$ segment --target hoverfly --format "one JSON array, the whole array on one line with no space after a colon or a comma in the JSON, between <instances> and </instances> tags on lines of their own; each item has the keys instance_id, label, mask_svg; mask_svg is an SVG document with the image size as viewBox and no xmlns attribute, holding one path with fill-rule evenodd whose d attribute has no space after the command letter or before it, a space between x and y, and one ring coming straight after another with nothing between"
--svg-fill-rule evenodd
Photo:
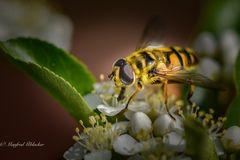
<instances>
[{"instance_id":1,"label":"hoverfly","mask_svg":"<svg viewBox=\"0 0 240 160\"><path fill-rule=\"evenodd\" d=\"M215 83L215 82L200 74L195 72L194 71L199 61L195 53L192 49L188 48L179 47L173 46L167 47L156 45L161 43L159 39L161 31L157 27L162 24L159 19L155 17L149 22L144 31L142 40L136 51L124 58L118 59L113 65L112 71L109 78L115 82L115 86L121 88L118 98L119 101L124 99L124 94L127 87L135 86L135 90L129 98L127 102L126 107L127 108L130 102L138 92L142 90L145 85L162 84L163 92L165 100L164 102L168 113L174 120L174 118L169 112L167 105L167 85L170 83L181 83L190 85L190 90L187 99L191 103L190 99L193 93L193 88L195 85L198 86L211 89L223 89L223 87Z\"/></svg>"}]
</instances>

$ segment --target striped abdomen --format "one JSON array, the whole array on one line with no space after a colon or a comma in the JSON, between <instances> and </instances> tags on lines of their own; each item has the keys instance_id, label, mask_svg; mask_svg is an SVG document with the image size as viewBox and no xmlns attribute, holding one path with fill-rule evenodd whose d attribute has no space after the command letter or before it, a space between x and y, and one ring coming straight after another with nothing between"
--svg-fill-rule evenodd
<instances>
[{"instance_id":1,"label":"striped abdomen","mask_svg":"<svg viewBox=\"0 0 240 160\"><path fill-rule=\"evenodd\" d=\"M176 47L163 47L161 48L157 48L152 51L152 53L156 59L163 61L166 65L168 67L176 66L180 66L183 69L187 69L196 66L198 63L198 59L195 54L194 51L188 48Z\"/></svg>"}]
</instances>

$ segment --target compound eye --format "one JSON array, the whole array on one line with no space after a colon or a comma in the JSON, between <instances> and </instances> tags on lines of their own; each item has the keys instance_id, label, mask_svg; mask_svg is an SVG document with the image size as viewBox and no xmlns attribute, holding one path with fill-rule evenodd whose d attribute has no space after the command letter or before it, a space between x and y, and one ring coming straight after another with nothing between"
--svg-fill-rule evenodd
<instances>
[{"instance_id":1,"label":"compound eye","mask_svg":"<svg viewBox=\"0 0 240 160\"><path fill-rule=\"evenodd\" d=\"M120 67L125 65L126 63L127 62L123 59L119 59L114 63L114 67Z\"/></svg>"},{"instance_id":2,"label":"compound eye","mask_svg":"<svg viewBox=\"0 0 240 160\"><path fill-rule=\"evenodd\" d=\"M122 83L126 85L128 85L132 84L134 80L134 76L133 71L130 65L126 63L124 65L120 66L119 76Z\"/></svg>"}]
</instances>

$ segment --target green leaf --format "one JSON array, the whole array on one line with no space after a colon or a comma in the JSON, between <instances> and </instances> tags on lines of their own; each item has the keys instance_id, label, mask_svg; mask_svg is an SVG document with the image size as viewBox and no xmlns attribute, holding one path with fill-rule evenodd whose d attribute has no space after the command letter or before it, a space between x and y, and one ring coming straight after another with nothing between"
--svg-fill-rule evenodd
<instances>
[{"instance_id":1,"label":"green leaf","mask_svg":"<svg viewBox=\"0 0 240 160\"><path fill-rule=\"evenodd\" d=\"M93 77L84 65L82 64L75 58L61 49L58 48L53 45L43 41L37 39L29 38L18 38L16 39L12 39L5 42L0 42L0 49L9 57L11 61L33 78L36 81L61 103L67 112L68 112L77 120L82 119L84 123L88 123L88 116L94 113L92 110L84 100L81 95L89 93L92 89L94 81L95 81Z\"/></svg>"},{"instance_id":2,"label":"green leaf","mask_svg":"<svg viewBox=\"0 0 240 160\"><path fill-rule=\"evenodd\" d=\"M240 53L239 51L235 65L234 76L235 85L236 85L237 94L236 96L230 105L227 112L227 119L226 124L225 122L226 127L230 127L234 125L236 125L240 126Z\"/></svg>"},{"instance_id":3,"label":"green leaf","mask_svg":"<svg viewBox=\"0 0 240 160\"><path fill-rule=\"evenodd\" d=\"M206 128L198 121L191 117L187 117L184 123L185 130L186 146L186 154L190 155L194 160L218 160L218 158L216 154L213 142L211 140Z\"/></svg>"}]
</instances>

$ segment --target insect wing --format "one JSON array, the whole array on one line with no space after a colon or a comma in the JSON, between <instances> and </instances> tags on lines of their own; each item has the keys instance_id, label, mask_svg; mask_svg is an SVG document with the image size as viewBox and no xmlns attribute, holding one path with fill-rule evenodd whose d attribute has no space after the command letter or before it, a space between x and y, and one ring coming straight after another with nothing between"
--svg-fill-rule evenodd
<instances>
[{"instance_id":1,"label":"insect wing","mask_svg":"<svg viewBox=\"0 0 240 160\"><path fill-rule=\"evenodd\" d=\"M211 89L224 90L226 89L222 86L223 85L218 84L214 81L198 73L194 72L179 71L177 72L159 73L159 77L160 76L169 80L171 84L172 83L182 83L191 85L191 84L202 87Z\"/></svg>"},{"instance_id":2,"label":"insect wing","mask_svg":"<svg viewBox=\"0 0 240 160\"><path fill-rule=\"evenodd\" d=\"M158 47L163 46L163 33L164 29L163 25L163 21L160 17L156 16L154 16L148 21L145 27L142 35L140 41L139 41L137 46L136 49L137 50L149 47Z\"/></svg>"}]
</instances>

